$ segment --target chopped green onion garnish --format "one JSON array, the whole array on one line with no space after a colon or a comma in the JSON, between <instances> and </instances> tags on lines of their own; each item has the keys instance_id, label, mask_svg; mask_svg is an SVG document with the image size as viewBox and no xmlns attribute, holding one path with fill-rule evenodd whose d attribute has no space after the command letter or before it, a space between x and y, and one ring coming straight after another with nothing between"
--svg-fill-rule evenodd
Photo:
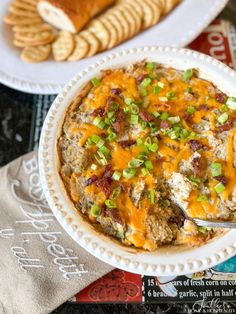
<instances>
[{"instance_id":1,"label":"chopped green onion garnish","mask_svg":"<svg viewBox=\"0 0 236 314\"><path fill-rule=\"evenodd\" d=\"M198 229L199 232L204 234L205 232L206 234L207 229L205 228L207 227L199 226Z\"/></svg>"},{"instance_id":2,"label":"chopped green onion garnish","mask_svg":"<svg viewBox=\"0 0 236 314\"><path fill-rule=\"evenodd\" d=\"M150 151L155 152L158 150L158 144L156 143L151 144L149 147L148 147Z\"/></svg>"},{"instance_id":3,"label":"chopped green onion garnish","mask_svg":"<svg viewBox=\"0 0 236 314\"><path fill-rule=\"evenodd\" d=\"M222 193L225 189L225 185L224 187L223 182L222 184L221 182L217 184L214 188L217 194L218 194Z\"/></svg>"},{"instance_id":4,"label":"chopped green onion garnish","mask_svg":"<svg viewBox=\"0 0 236 314\"><path fill-rule=\"evenodd\" d=\"M199 202L203 202L207 200L207 197L205 195L201 194L197 197L196 201L197 200Z\"/></svg>"},{"instance_id":5,"label":"chopped green onion garnish","mask_svg":"<svg viewBox=\"0 0 236 314\"><path fill-rule=\"evenodd\" d=\"M160 119L163 120L167 120L169 116L170 115L166 112L162 112L160 116Z\"/></svg>"},{"instance_id":6,"label":"chopped green onion garnish","mask_svg":"<svg viewBox=\"0 0 236 314\"><path fill-rule=\"evenodd\" d=\"M141 138L138 138L136 141L136 142L138 146L143 144L143 142Z\"/></svg>"},{"instance_id":7,"label":"chopped green onion garnish","mask_svg":"<svg viewBox=\"0 0 236 314\"><path fill-rule=\"evenodd\" d=\"M115 171L112 176L112 179L116 180L114 181L119 181L121 176L121 173L117 171Z\"/></svg>"},{"instance_id":8,"label":"chopped green onion garnish","mask_svg":"<svg viewBox=\"0 0 236 314\"><path fill-rule=\"evenodd\" d=\"M121 191L121 187L116 187L113 191L110 198L113 199L115 199L120 195Z\"/></svg>"},{"instance_id":9,"label":"chopped green onion garnish","mask_svg":"<svg viewBox=\"0 0 236 314\"><path fill-rule=\"evenodd\" d=\"M192 87L190 85L188 88L187 86L186 92L187 92L191 94L192 92Z\"/></svg>"},{"instance_id":10,"label":"chopped green onion garnish","mask_svg":"<svg viewBox=\"0 0 236 314\"><path fill-rule=\"evenodd\" d=\"M168 100L172 100L172 99L176 98L176 95L174 91L169 91L166 95L166 98L167 96Z\"/></svg>"},{"instance_id":11,"label":"chopped green onion garnish","mask_svg":"<svg viewBox=\"0 0 236 314\"><path fill-rule=\"evenodd\" d=\"M176 117L169 117L168 120L169 122L170 120L171 124L175 124L180 122L180 117L178 116L174 116Z\"/></svg>"},{"instance_id":12,"label":"chopped green onion garnish","mask_svg":"<svg viewBox=\"0 0 236 314\"><path fill-rule=\"evenodd\" d=\"M149 78L144 78L142 82L141 81L141 86L145 88L149 86L151 83L151 79Z\"/></svg>"},{"instance_id":13,"label":"chopped green onion garnish","mask_svg":"<svg viewBox=\"0 0 236 314\"><path fill-rule=\"evenodd\" d=\"M103 146L99 148L99 151L103 153L106 158L109 158L110 156L110 151L107 147Z\"/></svg>"},{"instance_id":14,"label":"chopped green onion garnish","mask_svg":"<svg viewBox=\"0 0 236 314\"><path fill-rule=\"evenodd\" d=\"M147 91L146 87L141 86L140 89L141 95L144 96L144 97L148 95L148 91Z\"/></svg>"},{"instance_id":15,"label":"chopped green onion garnish","mask_svg":"<svg viewBox=\"0 0 236 314\"><path fill-rule=\"evenodd\" d=\"M147 122L143 121L141 121L141 126L142 130L145 130L147 126Z\"/></svg>"},{"instance_id":16,"label":"chopped green onion garnish","mask_svg":"<svg viewBox=\"0 0 236 314\"><path fill-rule=\"evenodd\" d=\"M133 159L128 163L128 167L131 168L136 168L140 167L143 163L144 161L140 159L135 158Z\"/></svg>"},{"instance_id":17,"label":"chopped green onion garnish","mask_svg":"<svg viewBox=\"0 0 236 314\"><path fill-rule=\"evenodd\" d=\"M153 204L155 203L155 194L153 189L151 190L150 191L149 195L150 199L150 203Z\"/></svg>"},{"instance_id":18,"label":"chopped green onion garnish","mask_svg":"<svg viewBox=\"0 0 236 314\"><path fill-rule=\"evenodd\" d=\"M220 176L222 173L222 165L220 163L214 162L216 163L212 163L210 166L212 176L215 177Z\"/></svg>"},{"instance_id":19,"label":"chopped green onion garnish","mask_svg":"<svg viewBox=\"0 0 236 314\"><path fill-rule=\"evenodd\" d=\"M224 105L221 105L220 110L223 112L227 112L229 108L228 107L226 104L222 104Z\"/></svg>"},{"instance_id":20,"label":"chopped green onion garnish","mask_svg":"<svg viewBox=\"0 0 236 314\"><path fill-rule=\"evenodd\" d=\"M101 129L103 129L104 128L106 124L105 123L100 117L96 117L93 122L94 125Z\"/></svg>"},{"instance_id":21,"label":"chopped green onion garnish","mask_svg":"<svg viewBox=\"0 0 236 314\"><path fill-rule=\"evenodd\" d=\"M139 118L139 116L135 114L132 114L130 119L130 123L133 124L138 124Z\"/></svg>"},{"instance_id":22,"label":"chopped green onion garnish","mask_svg":"<svg viewBox=\"0 0 236 314\"><path fill-rule=\"evenodd\" d=\"M160 116L160 113L158 112L152 112L152 115L156 118Z\"/></svg>"},{"instance_id":23,"label":"chopped green onion garnish","mask_svg":"<svg viewBox=\"0 0 236 314\"><path fill-rule=\"evenodd\" d=\"M95 134L90 137L90 138L92 142L96 144L101 140L100 136L99 136Z\"/></svg>"},{"instance_id":24,"label":"chopped green onion garnish","mask_svg":"<svg viewBox=\"0 0 236 314\"><path fill-rule=\"evenodd\" d=\"M100 139L98 143L95 145L99 148L101 148L105 143L105 141L101 139Z\"/></svg>"},{"instance_id":25,"label":"chopped green onion garnish","mask_svg":"<svg viewBox=\"0 0 236 314\"><path fill-rule=\"evenodd\" d=\"M169 137L172 139L177 139L178 137L178 133L173 129L171 129L166 133L168 136Z\"/></svg>"},{"instance_id":26,"label":"chopped green onion garnish","mask_svg":"<svg viewBox=\"0 0 236 314\"><path fill-rule=\"evenodd\" d=\"M152 141L150 137L147 137L145 140L144 145L148 147L149 146L152 144Z\"/></svg>"},{"instance_id":27,"label":"chopped green onion garnish","mask_svg":"<svg viewBox=\"0 0 236 314\"><path fill-rule=\"evenodd\" d=\"M139 107L137 105L133 104L131 104L131 113L134 114L138 114L139 110Z\"/></svg>"},{"instance_id":28,"label":"chopped green onion garnish","mask_svg":"<svg viewBox=\"0 0 236 314\"><path fill-rule=\"evenodd\" d=\"M143 176L147 176L149 173L148 169L144 168L143 169L142 167L141 172Z\"/></svg>"},{"instance_id":29,"label":"chopped green onion garnish","mask_svg":"<svg viewBox=\"0 0 236 314\"><path fill-rule=\"evenodd\" d=\"M186 139L189 135L189 131L186 129L182 129L180 133L180 138L182 139Z\"/></svg>"},{"instance_id":30,"label":"chopped green onion garnish","mask_svg":"<svg viewBox=\"0 0 236 314\"><path fill-rule=\"evenodd\" d=\"M183 74L182 78L185 82L186 81L190 80L193 74L193 69L187 69Z\"/></svg>"},{"instance_id":31,"label":"chopped green onion garnish","mask_svg":"<svg viewBox=\"0 0 236 314\"><path fill-rule=\"evenodd\" d=\"M153 165L151 161L152 160L148 160L146 161L145 162L145 166L148 170L152 170L153 169Z\"/></svg>"},{"instance_id":32,"label":"chopped green onion garnish","mask_svg":"<svg viewBox=\"0 0 236 314\"><path fill-rule=\"evenodd\" d=\"M196 178L192 175L191 174L188 178L191 182L195 183L199 183L202 181L198 178Z\"/></svg>"},{"instance_id":33,"label":"chopped green onion garnish","mask_svg":"<svg viewBox=\"0 0 236 314\"><path fill-rule=\"evenodd\" d=\"M149 99L147 98L146 97L143 101L142 106L143 108L147 108L149 105Z\"/></svg>"},{"instance_id":34,"label":"chopped green onion garnish","mask_svg":"<svg viewBox=\"0 0 236 314\"><path fill-rule=\"evenodd\" d=\"M157 132L157 127L155 123L154 122L150 122L149 125L150 129L151 127L151 132L152 134L156 132Z\"/></svg>"},{"instance_id":35,"label":"chopped green onion garnish","mask_svg":"<svg viewBox=\"0 0 236 314\"><path fill-rule=\"evenodd\" d=\"M155 66L155 64L151 62L149 62L146 64L146 68L149 70L153 70Z\"/></svg>"},{"instance_id":36,"label":"chopped green onion garnish","mask_svg":"<svg viewBox=\"0 0 236 314\"><path fill-rule=\"evenodd\" d=\"M158 97L161 102L167 102L168 100L168 98L166 97Z\"/></svg>"},{"instance_id":37,"label":"chopped green onion garnish","mask_svg":"<svg viewBox=\"0 0 236 314\"><path fill-rule=\"evenodd\" d=\"M94 156L98 163L102 165L103 165L103 166L108 164L107 160L103 153L100 151L98 151Z\"/></svg>"},{"instance_id":38,"label":"chopped green onion garnish","mask_svg":"<svg viewBox=\"0 0 236 314\"><path fill-rule=\"evenodd\" d=\"M105 117L104 121L107 125L111 125L111 120L107 117Z\"/></svg>"},{"instance_id":39,"label":"chopped green onion garnish","mask_svg":"<svg viewBox=\"0 0 236 314\"><path fill-rule=\"evenodd\" d=\"M189 140L190 138L190 140L195 138L196 137L196 133L195 132L191 132L188 137Z\"/></svg>"},{"instance_id":40,"label":"chopped green onion garnish","mask_svg":"<svg viewBox=\"0 0 236 314\"><path fill-rule=\"evenodd\" d=\"M217 118L217 120L220 124L224 124L228 119L228 115L226 112L222 114Z\"/></svg>"},{"instance_id":41,"label":"chopped green onion garnish","mask_svg":"<svg viewBox=\"0 0 236 314\"><path fill-rule=\"evenodd\" d=\"M124 169L123 172L123 176L128 179L133 178L135 176L136 172L136 170L132 168L127 168L129 169Z\"/></svg>"},{"instance_id":42,"label":"chopped green onion garnish","mask_svg":"<svg viewBox=\"0 0 236 314\"><path fill-rule=\"evenodd\" d=\"M112 118L114 116L115 112L113 111L109 111L107 115L109 117L107 118Z\"/></svg>"},{"instance_id":43,"label":"chopped green onion garnish","mask_svg":"<svg viewBox=\"0 0 236 314\"><path fill-rule=\"evenodd\" d=\"M132 105L130 104L134 101L130 98L125 98L125 100L124 101L126 105Z\"/></svg>"},{"instance_id":44,"label":"chopped green onion garnish","mask_svg":"<svg viewBox=\"0 0 236 314\"><path fill-rule=\"evenodd\" d=\"M229 109L234 110L236 110L236 98L234 97L229 97L226 102L226 106L227 105Z\"/></svg>"},{"instance_id":45,"label":"chopped green onion garnish","mask_svg":"<svg viewBox=\"0 0 236 314\"><path fill-rule=\"evenodd\" d=\"M110 199L109 199L105 201L105 205L109 208L116 208L116 205L114 201Z\"/></svg>"},{"instance_id":46,"label":"chopped green onion garnish","mask_svg":"<svg viewBox=\"0 0 236 314\"><path fill-rule=\"evenodd\" d=\"M159 81L157 84L160 88L164 88L164 83Z\"/></svg>"},{"instance_id":47,"label":"chopped green onion garnish","mask_svg":"<svg viewBox=\"0 0 236 314\"><path fill-rule=\"evenodd\" d=\"M117 136L116 133L112 132L109 132L111 133L107 136L107 140L110 142L114 142L112 141L116 140Z\"/></svg>"},{"instance_id":48,"label":"chopped green onion garnish","mask_svg":"<svg viewBox=\"0 0 236 314\"><path fill-rule=\"evenodd\" d=\"M97 165L96 164L92 164L91 167L92 170L96 170L97 169Z\"/></svg>"},{"instance_id":49,"label":"chopped green onion garnish","mask_svg":"<svg viewBox=\"0 0 236 314\"><path fill-rule=\"evenodd\" d=\"M153 93L156 95L160 93L161 89L161 87L159 86L154 86L153 89Z\"/></svg>"},{"instance_id":50,"label":"chopped green onion garnish","mask_svg":"<svg viewBox=\"0 0 236 314\"><path fill-rule=\"evenodd\" d=\"M90 212L91 216L95 217L95 218L99 216L101 211L101 210L100 206L99 206L95 204L93 205L92 206L90 210Z\"/></svg>"},{"instance_id":51,"label":"chopped green onion garnish","mask_svg":"<svg viewBox=\"0 0 236 314\"><path fill-rule=\"evenodd\" d=\"M193 114L195 113L195 107L191 106L189 106L187 110L187 113L192 115Z\"/></svg>"},{"instance_id":52,"label":"chopped green onion garnish","mask_svg":"<svg viewBox=\"0 0 236 314\"><path fill-rule=\"evenodd\" d=\"M119 107L119 103L115 102L113 102L109 104L109 111L114 111L118 109Z\"/></svg>"},{"instance_id":53,"label":"chopped green onion garnish","mask_svg":"<svg viewBox=\"0 0 236 314\"><path fill-rule=\"evenodd\" d=\"M94 87L96 87L100 85L100 83L99 78L98 80L95 76L92 80L91 78L91 83L92 83Z\"/></svg>"}]
</instances>

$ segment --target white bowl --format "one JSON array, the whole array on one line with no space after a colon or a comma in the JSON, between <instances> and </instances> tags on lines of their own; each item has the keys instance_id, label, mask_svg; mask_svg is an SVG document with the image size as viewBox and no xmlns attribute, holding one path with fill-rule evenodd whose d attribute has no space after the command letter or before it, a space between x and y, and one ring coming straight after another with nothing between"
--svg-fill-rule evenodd
<instances>
[{"instance_id":1,"label":"white bowl","mask_svg":"<svg viewBox=\"0 0 236 314\"><path fill-rule=\"evenodd\" d=\"M236 254L236 231L232 230L200 247L192 248L180 246L173 246L163 247L153 252L138 252L122 245L95 230L89 223L85 221L75 208L66 193L58 173L58 159L56 143L67 107L89 80L95 76L99 76L100 70L104 69L120 67L146 59L179 69L198 68L200 73L200 77L210 80L223 91L232 96L236 96L236 73L224 64L208 56L190 50L164 47L145 47L121 51L103 58L82 71L69 82L58 96L52 105L45 120L40 140L39 157L39 164L42 187L49 205L59 222L73 239L86 250L103 261L116 267L138 274L166 276L183 274L201 271L222 262Z\"/></svg>"}]
</instances>

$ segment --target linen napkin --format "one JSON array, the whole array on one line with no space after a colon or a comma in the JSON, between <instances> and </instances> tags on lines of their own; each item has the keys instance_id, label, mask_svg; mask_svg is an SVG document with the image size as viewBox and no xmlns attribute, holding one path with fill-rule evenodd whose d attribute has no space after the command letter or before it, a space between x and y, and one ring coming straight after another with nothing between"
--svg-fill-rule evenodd
<instances>
[{"instance_id":1,"label":"linen napkin","mask_svg":"<svg viewBox=\"0 0 236 314\"><path fill-rule=\"evenodd\" d=\"M112 267L98 260L83 249L62 229L50 210L44 197L40 182L38 170L37 153L33 152L21 157L0 169L0 313L11 314L40 314L49 313L92 282L112 270Z\"/></svg>"}]
</instances>

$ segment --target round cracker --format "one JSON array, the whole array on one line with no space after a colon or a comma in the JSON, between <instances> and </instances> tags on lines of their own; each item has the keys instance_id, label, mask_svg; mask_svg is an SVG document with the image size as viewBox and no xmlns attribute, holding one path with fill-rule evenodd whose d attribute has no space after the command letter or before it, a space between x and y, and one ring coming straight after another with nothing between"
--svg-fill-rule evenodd
<instances>
[{"instance_id":1,"label":"round cracker","mask_svg":"<svg viewBox=\"0 0 236 314\"><path fill-rule=\"evenodd\" d=\"M165 0L165 3L164 12L162 13L167 14L181 1L179 0Z\"/></svg>"},{"instance_id":2,"label":"round cracker","mask_svg":"<svg viewBox=\"0 0 236 314\"><path fill-rule=\"evenodd\" d=\"M109 13L107 15L106 13L106 18L111 22L117 31L117 42L115 46L121 42L123 41L124 32L123 31L123 25L121 24L119 19L115 18L114 17L114 16Z\"/></svg>"},{"instance_id":3,"label":"round cracker","mask_svg":"<svg viewBox=\"0 0 236 314\"><path fill-rule=\"evenodd\" d=\"M39 17L39 14L36 12L34 12L27 10L19 8L13 5L10 5L8 9L10 13L15 14L17 16L25 17L30 18L35 18Z\"/></svg>"},{"instance_id":4,"label":"round cracker","mask_svg":"<svg viewBox=\"0 0 236 314\"><path fill-rule=\"evenodd\" d=\"M37 12L37 7L30 4L26 3L21 0L14 0L11 5L19 9L22 9L27 10L33 12Z\"/></svg>"},{"instance_id":5,"label":"round cracker","mask_svg":"<svg viewBox=\"0 0 236 314\"><path fill-rule=\"evenodd\" d=\"M120 10L118 10L118 6L115 6L112 11L112 15L116 17L117 21L118 19L120 23L123 27L123 40L121 41L124 41L128 39L130 37L131 31L130 23L128 21Z\"/></svg>"},{"instance_id":6,"label":"round cracker","mask_svg":"<svg viewBox=\"0 0 236 314\"><path fill-rule=\"evenodd\" d=\"M37 7L38 1L39 0L20 0L24 3L26 3L35 7Z\"/></svg>"},{"instance_id":7,"label":"round cracker","mask_svg":"<svg viewBox=\"0 0 236 314\"><path fill-rule=\"evenodd\" d=\"M108 46L107 49L110 49L116 46L118 42L118 32L116 28L115 27L105 15L102 16L98 19L101 20L108 29L109 29L110 33L110 41Z\"/></svg>"},{"instance_id":8,"label":"round cracker","mask_svg":"<svg viewBox=\"0 0 236 314\"><path fill-rule=\"evenodd\" d=\"M110 34L109 30L101 20L95 19L88 25L88 26L87 30L91 32L99 39L100 43L100 51L106 50L108 47L110 40Z\"/></svg>"},{"instance_id":9,"label":"round cracker","mask_svg":"<svg viewBox=\"0 0 236 314\"><path fill-rule=\"evenodd\" d=\"M156 25L159 21L161 16L162 10L162 9L159 3L158 3L153 0L144 0L152 7L153 11L153 24L151 25Z\"/></svg>"},{"instance_id":10,"label":"round cracker","mask_svg":"<svg viewBox=\"0 0 236 314\"><path fill-rule=\"evenodd\" d=\"M65 31L60 31L56 39L52 45L52 50L54 58L57 61L63 61L67 59L71 54L73 51L75 43L74 44L74 39L73 35L69 32Z\"/></svg>"},{"instance_id":11,"label":"round cracker","mask_svg":"<svg viewBox=\"0 0 236 314\"><path fill-rule=\"evenodd\" d=\"M40 17L34 18L28 18L20 16L15 15L10 13L4 17L4 22L9 25L15 26L16 25L32 25L37 24L43 21L42 20Z\"/></svg>"},{"instance_id":12,"label":"round cracker","mask_svg":"<svg viewBox=\"0 0 236 314\"><path fill-rule=\"evenodd\" d=\"M29 47L25 47L22 52L21 55L22 60L28 63L36 63L41 62L47 59L48 59L49 56L51 51L51 45L39 45L41 46Z\"/></svg>"},{"instance_id":13,"label":"round cracker","mask_svg":"<svg viewBox=\"0 0 236 314\"><path fill-rule=\"evenodd\" d=\"M139 12L135 10L129 2L125 5L125 8L128 13L129 11L129 13L133 18L134 23L136 28L135 33L135 34L139 33L142 27L142 23L143 15L138 13Z\"/></svg>"},{"instance_id":14,"label":"round cracker","mask_svg":"<svg viewBox=\"0 0 236 314\"><path fill-rule=\"evenodd\" d=\"M14 38L13 43L16 47L22 47L20 48L35 46L45 45L50 43L54 40L54 36L48 38L43 40L37 41L33 42L35 41L29 42L23 41L19 39Z\"/></svg>"},{"instance_id":15,"label":"round cracker","mask_svg":"<svg viewBox=\"0 0 236 314\"><path fill-rule=\"evenodd\" d=\"M87 30L85 30L79 33L79 34L83 39L87 41L89 45L89 49L86 55L86 57L90 57L94 55L99 51L100 47L100 42L98 38L91 32Z\"/></svg>"},{"instance_id":16,"label":"round cracker","mask_svg":"<svg viewBox=\"0 0 236 314\"><path fill-rule=\"evenodd\" d=\"M83 37L79 35L75 35L74 38L75 42L75 46L74 50L67 60L72 61L77 61L82 59L85 58L88 53L89 49L90 49L90 45L89 44Z\"/></svg>"},{"instance_id":17,"label":"round cracker","mask_svg":"<svg viewBox=\"0 0 236 314\"><path fill-rule=\"evenodd\" d=\"M120 10L120 11L128 22L130 26L130 29L129 38L133 37L136 34L137 30L137 26L136 21L134 15L134 14L126 4L124 4L119 6L118 10Z\"/></svg>"},{"instance_id":18,"label":"round cracker","mask_svg":"<svg viewBox=\"0 0 236 314\"><path fill-rule=\"evenodd\" d=\"M47 31L51 31L53 30L51 25L46 23L40 23L38 24L25 26L21 25L15 26L13 27L13 31L17 33L27 33L25 32L33 33L37 33Z\"/></svg>"},{"instance_id":19,"label":"round cracker","mask_svg":"<svg viewBox=\"0 0 236 314\"><path fill-rule=\"evenodd\" d=\"M16 32L15 35L15 39L25 42L41 42L45 40L52 39L53 37L52 32L50 31L45 31L43 32L35 33L34 31L33 33L27 32Z\"/></svg>"}]
</instances>

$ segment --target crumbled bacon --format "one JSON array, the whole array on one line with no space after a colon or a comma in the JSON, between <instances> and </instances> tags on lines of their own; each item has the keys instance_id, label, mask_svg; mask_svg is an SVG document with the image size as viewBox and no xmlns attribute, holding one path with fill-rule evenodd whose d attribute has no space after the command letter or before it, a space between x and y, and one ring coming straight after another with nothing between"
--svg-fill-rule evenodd
<instances>
[{"instance_id":1,"label":"crumbled bacon","mask_svg":"<svg viewBox=\"0 0 236 314\"><path fill-rule=\"evenodd\" d=\"M218 91L215 96L215 98L219 103L224 104L226 100L226 95L223 93L219 91Z\"/></svg>"},{"instance_id":2,"label":"crumbled bacon","mask_svg":"<svg viewBox=\"0 0 236 314\"><path fill-rule=\"evenodd\" d=\"M227 183L227 178L223 175L219 175L221 176L217 176L213 178L220 182L224 184L225 186Z\"/></svg>"},{"instance_id":3,"label":"crumbled bacon","mask_svg":"<svg viewBox=\"0 0 236 314\"><path fill-rule=\"evenodd\" d=\"M193 115L186 113L185 112L183 119L184 117L184 120L188 123L192 124L193 122Z\"/></svg>"},{"instance_id":4,"label":"crumbled bacon","mask_svg":"<svg viewBox=\"0 0 236 314\"><path fill-rule=\"evenodd\" d=\"M105 110L108 111L109 111L109 106L110 106L112 102L116 102L116 98L113 96L109 96L106 100Z\"/></svg>"},{"instance_id":5,"label":"crumbled bacon","mask_svg":"<svg viewBox=\"0 0 236 314\"><path fill-rule=\"evenodd\" d=\"M156 159L158 162L164 162L165 161L165 157L163 156L157 156Z\"/></svg>"},{"instance_id":6,"label":"crumbled bacon","mask_svg":"<svg viewBox=\"0 0 236 314\"><path fill-rule=\"evenodd\" d=\"M140 75L136 78L136 82L138 85L142 83L140 82L144 81L142 80L147 77L147 76L146 72L145 74Z\"/></svg>"},{"instance_id":7,"label":"crumbled bacon","mask_svg":"<svg viewBox=\"0 0 236 314\"><path fill-rule=\"evenodd\" d=\"M105 194L106 198L110 198L109 197L111 193L111 186L112 180L111 178L113 174L112 166L109 163L105 168L104 172L101 178L99 178L96 182L95 180L95 185L100 188L103 192Z\"/></svg>"},{"instance_id":8,"label":"crumbled bacon","mask_svg":"<svg viewBox=\"0 0 236 314\"><path fill-rule=\"evenodd\" d=\"M197 157L195 158L194 158L192 162L194 170L194 177L198 178L199 177L201 176L201 164L200 159L201 158Z\"/></svg>"},{"instance_id":9,"label":"crumbled bacon","mask_svg":"<svg viewBox=\"0 0 236 314\"><path fill-rule=\"evenodd\" d=\"M222 132L227 131L231 129L233 125L233 121L231 120L228 121L224 124L217 128L217 132Z\"/></svg>"},{"instance_id":10,"label":"crumbled bacon","mask_svg":"<svg viewBox=\"0 0 236 314\"><path fill-rule=\"evenodd\" d=\"M96 175L92 175L86 182L86 186L88 186L92 184L93 183L98 180L98 177Z\"/></svg>"},{"instance_id":11,"label":"crumbled bacon","mask_svg":"<svg viewBox=\"0 0 236 314\"><path fill-rule=\"evenodd\" d=\"M204 111L208 111L208 106L206 104L202 104L197 108L200 110Z\"/></svg>"},{"instance_id":12,"label":"crumbled bacon","mask_svg":"<svg viewBox=\"0 0 236 314\"><path fill-rule=\"evenodd\" d=\"M155 119L153 115L146 111L142 110L139 112L139 114L140 118L146 122L150 122L154 120Z\"/></svg>"},{"instance_id":13,"label":"crumbled bacon","mask_svg":"<svg viewBox=\"0 0 236 314\"><path fill-rule=\"evenodd\" d=\"M117 110L115 117L117 122L121 122L124 121L125 116L123 112L121 110Z\"/></svg>"},{"instance_id":14,"label":"crumbled bacon","mask_svg":"<svg viewBox=\"0 0 236 314\"><path fill-rule=\"evenodd\" d=\"M101 107L100 107L96 109L92 112L92 114L91 115L96 117L97 116L103 117L105 113L105 108Z\"/></svg>"},{"instance_id":15,"label":"crumbled bacon","mask_svg":"<svg viewBox=\"0 0 236 314\"><path fill-rule=\"evenodd\" d=\"M131 146L137 143L136 142L135 140L123 140L118 142L123 148Z\"/></svg>"},{"instance_id":16,"label":"crumbled bacon","mask_svg":"<svg viewBox=\"0 0 236 314\"><path fill-rule=\"evenodd\" d=\"M206 150L207 148L203 143L198 140L190 140L188 143L192 151L195 151L193 152L200 150L198 149L202 149Z\"/></svg>"},{"instance_id":17,"label":"crumbled bacon","mask_svg":"<svg viewBox=\"0 0 236 314\"><path fill-rule=\"evenodd\" d=\"M169 125L168 121L161 121L160 126L160 128L165 129L170 127L170 123Z\"/></svg>"},{"instance_id":18,"label":"crumbled bacon","mask_svg":"<svg viewBox=\"0 0 236 314\"><path fill-rule=\"evenodd\" d=\"M123 225L123 222L119 214L117 209L115 208L110 209L106 208L105 208L103 212L104 216L106 217L110 217L112 220L113 221L122 225Z\"/></svg>"},{"instance_id":19,"label":"crumbled bacon","mask_svg":"<svg viewBox=\"0 0 236 314\"><path fill-rule=\"evenodd\" d=\"M128 192L128 187L124 182L120 184L121 190L126 193Z\"/></svg>"},{"instance_id":20,"label":"crumbled bacon","mask_svg":"<svg viewBox=\"0 0 236 314\"><path fill-rule=\"evenodd\" d=\"M112 125L116 133L119 133L121 130L121 123L117 121L112 124Z\"/></svg>"},{"instance_id":21,"label":"crumbled bacon","mask_svg":"<svg viewBox=\"0 0 236 314\"><path fill-rule=\"evenodd\" d=\"M120 95L122 92L123 91L119 88L112 88L111 90L111 94L114 95Z\"/></svg>"}]
</instances>

